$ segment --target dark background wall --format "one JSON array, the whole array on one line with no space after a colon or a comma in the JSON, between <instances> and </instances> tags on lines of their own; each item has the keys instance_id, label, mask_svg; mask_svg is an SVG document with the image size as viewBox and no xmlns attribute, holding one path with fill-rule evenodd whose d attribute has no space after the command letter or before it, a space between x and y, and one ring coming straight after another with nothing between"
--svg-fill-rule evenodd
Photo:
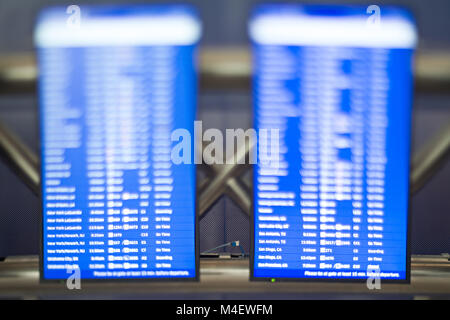
<instances>
[{"instance_id":1,"label":"dark background wall","mask_svg":"<svg viewBox=\"0 0 450 320\"><path fill-rule=\"evenodd\" d=\"M153 1L141 0L21 0L0 0L0 51L32 50L32 31L36 13L43 7L50 5L66 5L75 4L80 5L98 3L148 3L152 2L161 3L190 3L197 7L204 23L204 29L203 44L212 45L228 45L245 44L247 40L247 34L246 30L248 13L255 4L269 1L253 0L192 0L188 1L178 0L159 0ZM270 0L269 3L286 3L290 2L299 3L348 3L369 5L374 4L380 5L393 4L409 7L414 12L419 28L419 33L421 40L421 46L443 46L450 47L450 1L446 0L348 0L341 1L331 0L319 0L313 1L309 0L299 1L286 0L282 1L276 0Z\"/></svg>"},{"instance_id":2,"label":"dark background wall","mask_svg":"<svg viewBox=\"0 0 450 320\"><path fill-rule=\"evenodd\" d=\"M15 176L4 164L0 161L0 256L27 254L37 254L39 246L39 201ZM411 201L412 227L412 253L438 254L450 251L450 163L447 163L439 172ZM249 11L254 4L263 1L237 0L199 0L188 2L197 6L204 22L204 34L201 45L225 45L230 46L247 45L246 25ZM67 1L45 0L0 0L0 54L20 52L33 50L32 33L35 16L39 9L47 5L56 4L60 5L98 3L122 3L127 1ZM222 92L200 92L198 111L198 119L203 121L205 129L211 127L222 129L229 128L249 128L251 123L251 97L246 91L232 91ZM446 0L372 1L346 1L350 3L377 4L398 4L409 7L415 14L419 27L420 42L419 46L421 50L450 49L450 1ZM249 221L245 214L227 197L222 197L200 223L201 251L232 240L241 240L247 251L249 243ZM450 95L426 94L416 94L413 112L413 152L417 149L438 130L440 126L450 121ZM0 119L16 132L23 140L37 152L38 139L37 132L37 104L35 95L2 95L0 99ZM132 3L143 3L148 1L133 0ZM325 1L330 4L340 1ZM171 2L161 0L157 3ZM302 1L307 4L313 1Z\"/></svg>"}]
</instances>

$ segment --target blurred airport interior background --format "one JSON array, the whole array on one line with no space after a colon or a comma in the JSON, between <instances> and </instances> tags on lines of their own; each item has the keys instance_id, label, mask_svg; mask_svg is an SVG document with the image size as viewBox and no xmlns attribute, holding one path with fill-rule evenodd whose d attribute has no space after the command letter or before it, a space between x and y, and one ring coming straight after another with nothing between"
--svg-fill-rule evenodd
<instances>
[{"instance_id":1,"label":"blurred airport interior background","mask_svg":"<svg viewBox=\"0 0 450 320\"><path fill-rule=\"evenodd\" d=\"M248 50L247 20L252 6L263 1L247 0L229 0L201 1L186 1L198 7L203 23L203 37L201 42L200 67L203 73L201 77L197 119L202 120L204 129L211 128L250 128L252 123L251 94L247 81L251 61ZM448 84L450 80L450 2L446 0L404 0L397 1L345 1L349 3L385 5L389 4L402 5L411 9L417 20L419 36L418 62L422 77L414 96L413 119L413 154L444 125L450 123L450 92ZM4 163L0 161L0 256L39 254L39 199L14 174ZM411 253L416 254L438 254L450 252L450 195L450 163L446 163L439 171L411 200L412 227L411 232ZM18 0L2 0L0 4L0 78L10 76L1 72L6 68L17 62L16 75L23 78L33 77L33 30L36 14L43 7L53 5L123 3L128 1L102 0L98 1ZM227 196L222 196L211 208L200 221L200 250L203 251L229 241L240 240L245 252L249 252L249 217ZM37 99L32 86L13 90L0 82L0 119L37 153L38 149L38 120ZM226 90L223 85L214 83L207 75L216 72L233 72L237 75ZM440 74L447 86L438 87L427 81L427 75ZM342 3L339 1L301 1L305 3ZM214 65L225 67L225 70L207 68ZM226 248L225 251L239 252L237 248ZM148 3L149 1L134 0L133 3ZM248 184L248 173L243 178ZM157 3L171 3L161 0Z\"/></svg>"}]
</instances>

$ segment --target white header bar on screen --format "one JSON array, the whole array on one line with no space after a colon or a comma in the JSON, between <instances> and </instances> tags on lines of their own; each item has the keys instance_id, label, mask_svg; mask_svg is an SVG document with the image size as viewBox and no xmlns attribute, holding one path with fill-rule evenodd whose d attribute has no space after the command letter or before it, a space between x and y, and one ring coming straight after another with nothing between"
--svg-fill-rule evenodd
<instances>
[{"instance_id":1,"label":"white header bar on screen","mask_svg":"<svg viewBox=\"0 0 450 320\"><path fill-rule=\"evenodd\" d=\"M405 19L391 17L381 18L380 22L376 25L367 23L367 17L312 17L304 15L282 15L270 14L256 17L250 22L249 31L251 39L257 43L261 44L284 45L338 46L365 47L402 48L415 48L417 41L417 36L415 27L412 22Z\"/></svg>"},{"instance_id":2,"label":"white header bar on screen","mask_svg":"<svg viewBox=\"0 0 450 320\"><path fill-rule=\"evenodd\" d=\"M83 47L88 46L157 45L186 45L193 44L199 40L201 35L201 25L199 21L193 17L183 15L163 16L160 17L154 15L146 17L122 18L102 18L81 20L79 27L68 25L65 19L51 19L47 21L43 21L38 24L35 33L35 44L39 47Z\"/></svg>"}]
</instances>

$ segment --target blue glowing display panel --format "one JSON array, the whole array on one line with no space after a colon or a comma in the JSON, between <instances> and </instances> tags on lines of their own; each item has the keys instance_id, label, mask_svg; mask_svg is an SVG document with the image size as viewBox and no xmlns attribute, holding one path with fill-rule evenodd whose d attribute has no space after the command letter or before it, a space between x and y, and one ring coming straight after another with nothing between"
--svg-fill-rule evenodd
<instances>
[{"instance_id":1,"label":"blue glowing display panel","mask_svg":"<svg viewBox=\"0 0 450 320\"><path fill-rule=\"evenodd\" d=\"M182 6L150 6L120 7L82 7L78 9L52 8L43 12L38 20L35 35L39 61L42 175L42 238L41 279L66 279L79 269L81 279L154 278L197 279L195 197L195 168L193 164L173 164L171 160L171 132L178 127L193 131L196 106L196 72L194 66L195 51L200 34L200 24L196 13L190 8Z\"/></svg>"},{"instance_id":2,"label":"blue glowing display panel","mask_svg":"<svg viewBox=\"0 0 450 320\"><path fill-rule=\"evenodd\" d=\"M279 130L279 157L277 169L259 162L254 167L252 274L253 279L360 279L375 278L407 281L409 272L408 241L408 209L410 134L412 88L412 60L416 39L414 23L408 13L396 8L373 8L367 13L366 8L331 6L262 6L255 11L248 27L253 45L254 80L253 87L255 128L259 130L263 128ZM258 141L258 147L270 149L273 142Z\"/></svg>"}]
</instances>

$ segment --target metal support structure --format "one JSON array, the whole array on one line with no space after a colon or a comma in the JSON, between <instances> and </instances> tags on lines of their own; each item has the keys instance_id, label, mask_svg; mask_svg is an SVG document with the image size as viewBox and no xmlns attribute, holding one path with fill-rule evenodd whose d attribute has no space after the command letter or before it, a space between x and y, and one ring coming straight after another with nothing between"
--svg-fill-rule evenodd
<instances>
[{"instance_id":1,"label":"metal support structure","mask_svg":"<svg viewBox=\"0 0 450 320\"><path fill-rule=\"evenodd\" d=\"M233 164L216 165L216 164L208 166L206 163L202 167L206 167L207 172L212 177L201 184L199 190L200 194L199 199L199 215L201 219L208 209L226 192L241 208L245 213L250 214L250 206L251 204L249 194L243 185L238 180L239 176L243 174L249 167L249 161L247 161L250 151L254 146L255 141L250 141L237 150ZM212 159L203 159L209 163L213 163ZM195 145L200 149L200 143ZM204 157L209 155L202 154Z\"/></svg>"},{"instance_id":2,"label":"metal support structure","mask_svg":"<svg viewBox=\"0 0 450 320\"><path fill-rule=\"evenodd\" d=\"M0 157L3 158L10 167L18 176L31 190L34 194L38 195L39 193L40 178L39 169L39 163L38 156L34 153L15 135L7 128L4 124L0 123Z\"/></svg>"},{"instance_id":3,"label":"metal support structure","mask_svg":"<svg viewBox=\"0 0 450 320\"><path fill-rule=\"evenodd\" d=\"M450 155L450 122L445 127L438 131L438 133L431 139L417 152L414 155L411 166L411 194L413 194L420 190L426 183L439 169L446 161Z\"/></svg>"},{"instance_id":4,"label":"metal support structure","mask_svg":"<svg viewBox=\"0 0 450 320\"><path fill-rule=\"evenodd\" d=\"M248 215L250 215L251 201L250 196L250 191L246 185L240 181L239 177L230 177L226 182L226 188L224 192L226 194L240 207L242 211ZM200 168L201 170L206 171L207 177L202 180L199 185L197 190L200 194L211 180L214 176L218 175L218 174L221 169L220 165L210 165L203 164ZM201 212L198 214L202 217L205 212ZM246 165L239 165L242 166L248 166ZM221 195L219 193L219 198ZM216 201L217 199L213 200Z\"/></svg>"}]
</instances>

